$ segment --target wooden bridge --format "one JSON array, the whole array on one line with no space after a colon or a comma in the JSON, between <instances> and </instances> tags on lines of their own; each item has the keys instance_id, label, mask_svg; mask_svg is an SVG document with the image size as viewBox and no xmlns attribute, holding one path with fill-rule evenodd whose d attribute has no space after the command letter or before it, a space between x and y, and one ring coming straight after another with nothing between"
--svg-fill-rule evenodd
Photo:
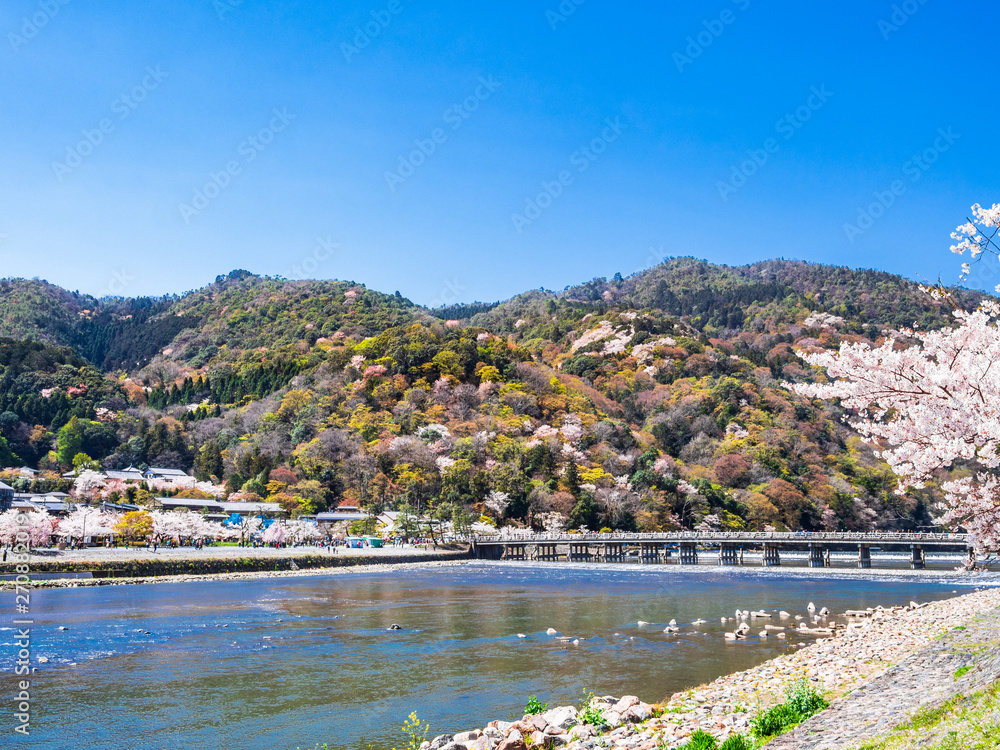
<instances>
[{"instance_id":1,"label":"wooden bridge","mask_svg":"<svg viewBox=\"0 0 1000 750\"><path fill-rule=\"evenodd\" d=\"M975 554L966 534L934 533L866 533L694 532L663 533L516 534L496 536L475 536L472 547L474 555L479 559L587 562L628 562L634 560L641 564L665 564L696 565L706 560L717 560L717 565L738 566L744 564L744 552L751 552L765 566L780 566L782 553L806 551L808 567L831 567L831 552L856 553L858 568L872 568L872 551L878 554L908 554L911 569L924 569L928 554L961 554L974 561Z\"/></svg>"}]
</instances>

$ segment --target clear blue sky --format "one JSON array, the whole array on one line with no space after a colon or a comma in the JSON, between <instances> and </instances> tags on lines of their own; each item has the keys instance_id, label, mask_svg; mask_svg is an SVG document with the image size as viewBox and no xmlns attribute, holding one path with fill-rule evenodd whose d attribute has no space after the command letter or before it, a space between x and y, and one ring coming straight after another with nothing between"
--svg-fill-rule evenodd
<instances>
[{"instance_id":1,"label":"clear blue sky","mask_svg":"<svg viewBox=\"0 0 1000 750\"><path fill-rule=\"evenodd\" d=\"M273 275L350 279L424 303L501 299L537 286L556 289L597 276L633 273L662 256L692 255L733 265L777 256L887 270L913 277L957 279L959 259L948 250L950 229L964 220L970 203L1000 201L996 168L997 101L991 83L997 66L989 35L997 24L997 5L984 2L845 2L824 4L735 0L678 3L540 2L473 3L354 0L343 2L9 0L0 11L0 254L3 276L39 277L87 293L161 294L197 288L236 267ZM877 199L890 204L870 226L857 215Z\"/></svg>"}]
</instances>

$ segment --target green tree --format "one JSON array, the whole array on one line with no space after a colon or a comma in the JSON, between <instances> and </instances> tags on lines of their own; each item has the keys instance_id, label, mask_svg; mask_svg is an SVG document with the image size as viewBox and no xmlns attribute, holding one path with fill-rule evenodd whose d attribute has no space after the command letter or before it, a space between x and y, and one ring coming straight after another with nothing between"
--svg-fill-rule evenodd
<instances>
[{"instance_id":1,"label":"green tree","mask_svg":"<svg viewBox=\"0 0 1000 750\"><path fill-rule=\"evenodd\" d=\"M81 452L83 440L83 430L77 417L73 416L58 432L56 456L60 466L68 467L72 465L74 457Z\"/></svg>"}]
</instances>

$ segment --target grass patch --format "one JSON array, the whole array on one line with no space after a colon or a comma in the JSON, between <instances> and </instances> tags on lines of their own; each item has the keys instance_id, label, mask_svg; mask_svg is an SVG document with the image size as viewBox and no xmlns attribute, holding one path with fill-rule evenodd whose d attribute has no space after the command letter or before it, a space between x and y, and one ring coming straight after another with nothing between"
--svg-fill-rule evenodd
<instances>
[{"instance_id":1,"label":"grass patch","mask_svg":"<svg viewBox=\"0 0 1000 750\"><path fill-rule=\"evenodd\" d=\"M939 706L920 708L905 722L897 726L890 732L853 746L853 750L911 750L918 747L922 750L1000 750L1000 682L995 682L985 690L955 697Z\"/></svg>"},{"instance_id":2,"label":"grass patch","mask_svg":"<svg viewBox=\"0 0 1000 750\"><path fill-rule=\"evenodd\" d=\"M970 671L974 668L970 665L965 666L961 667L955 671L954 676L955 682L959 679L964 675Z\"/></svg>"}]
</instances>

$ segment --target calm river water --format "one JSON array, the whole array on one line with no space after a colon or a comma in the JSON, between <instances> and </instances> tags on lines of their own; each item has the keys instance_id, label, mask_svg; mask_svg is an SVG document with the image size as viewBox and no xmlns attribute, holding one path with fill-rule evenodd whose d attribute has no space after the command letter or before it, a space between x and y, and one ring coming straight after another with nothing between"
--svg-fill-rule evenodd
<instances>
[{"instance_id":1,"label":"calm river water","mask_svg":"<svg viewBox=\"0 0 1000 750\"><path fill-rule=\"evenodd\" d=\"M32 735L27 741L11 732L14 688L12 630L2 629L3 746L33 748L225 748L247 750L310 748L325 741L335 748L401 747L399 727L410 710L431 723L433 734L474 728L493 718L518 718L530 693L551 704L579 703L584 689L600 694L635 694L650 702L729 672L749 668L809 638L726 643L719 618L740 609L783 609L802 615L809 600L833 610L946 598L964 590L958 577L950 581L793 575L744 569L688 569L472 563L458 566L249 581L220 581L35 591L32 596L33 658L48 657L32 677ZM544 634L549 627L580 640L578 645ZM670 618L684 626L678 636L661 633ZM709 622L696 628L687 624L700 617Z\"/></svg>"}]
</instances>

